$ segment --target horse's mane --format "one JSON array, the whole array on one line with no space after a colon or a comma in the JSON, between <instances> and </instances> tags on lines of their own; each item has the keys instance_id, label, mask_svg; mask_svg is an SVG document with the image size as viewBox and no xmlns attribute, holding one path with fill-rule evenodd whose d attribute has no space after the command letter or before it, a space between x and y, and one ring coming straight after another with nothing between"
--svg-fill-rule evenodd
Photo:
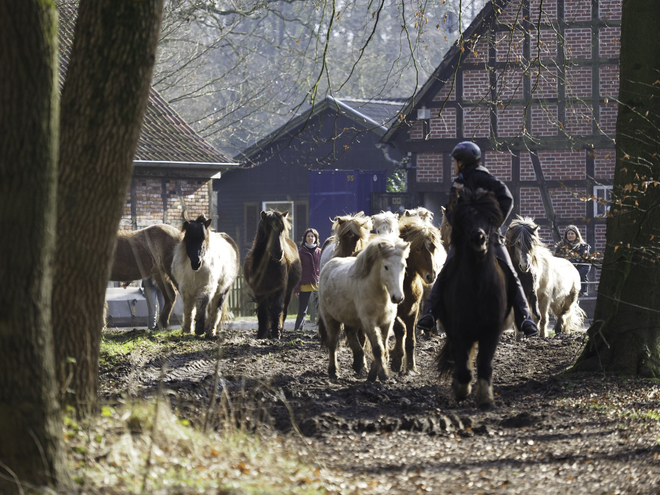
<instances>
[{"instance_id":1,"label":"horse's mane","mask_svg":"<svg viewBox=\"0 0 660 495\"><path fill-rule=\"evenodd\" d=\"M270 229L264 215L270 219L274 217L281 225L280 237L288 237L291 227L291 223L287 216L285 216L281 211L274 210L263 211L258 225L257 234L254 240L254 245L258 244L266 241L269 234Z\"/></svg>"},{"instance_id":2,"label":"horse's mane","mask_svg":"<svg viewBox=\"0 0 660 495\"><path fill-rule=\"evenodd\" d=\"M441 238L439 230L419 216L404 216L399 219L399 227L400 237L406 241L411 243L411 247L416 248L430 240L437 249L441 244Z\"/></svg>"},{"instance_id":3,"label":"horse's mane","mask_svg":"<svg viewBox=\"0 0 660 495\"><path fill-rule=\"evenodd\" d=\"M507 230L505 236L509 245L514 245L519 244L524 252L528 253L534 258L553 256L538 234L538 226L532 218L516 215Z\"/></svg>"},{"instance_id":4,"label":"horse's mane","mask_svg":"<svg viewBox=\"0 0 660 495\"><path fill-rule=\"evenodd\" d=\"M372 267L377 260L387 258L396 255L401 255L405 250L409 248L409 244L401 239L396 237L386 236L378 236L371 240L363 250L357 255L355 263L353 266L353 275L358 278L363 278L368 276Z\"/></svg>"},{"instance_id":5,"label":"horse's mane","mask_svg":"<svg viewBox=\"0 0 660 495\"><path fill-rule=\"evenodd\" d=\"M371 217L365 216L364 212L361 211L353 215L336 216L333 222L332 229L336 239L339 239L346 234L351 233L359 237L363 238L367 236L373 227Z\"/></svg>"},{"instance_id":6,"label":"horse's mane","mask_svg":"<svg viewBox=\"0 0 660 495\"><path fill-rule=\"evenodd\" d=\"M478 214L488 219L492 226L496 228L502 225L504 219L498 201L493 193L478 189L475 191L465 188L462 191L454 208L454 225L461 222L462 217L466 214L468 209L472 209L476 210Z\"/></svg>"},{"instance_id":7,"label":"horse's mane","mask_svg":"<svg viewBox=\"0 0 660 495\"><path fill-rule=\"evenodd\" d=\"M429 223L432 223L434 217L434 213L422 206L412 209L406 209L404 212L403 217L411 217L416 216Z\"/></svg>"}]
</instances>

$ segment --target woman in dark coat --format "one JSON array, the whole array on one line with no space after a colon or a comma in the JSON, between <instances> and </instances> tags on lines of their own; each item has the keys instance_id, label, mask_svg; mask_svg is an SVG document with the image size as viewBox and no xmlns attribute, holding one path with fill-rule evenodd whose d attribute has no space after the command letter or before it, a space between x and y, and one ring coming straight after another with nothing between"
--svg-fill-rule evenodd
<instances>
[{"instance_id":1,"label":"woman in dark coat","mask_svg":"<svg viewBox=\"0 0 660 495\"><path fill-rule=\"evenodd\" d=\"M588 291L587 278L591 268L589 261L590 249L590 245L584 242L579 229L574 225L569 225L565 231L562 240L556 246L554 256L561 257L568 259L576 268L580 274L582 284L581 291L581 295L588 295Z\"/></svg>"},{"instance_id":2,"label":"woman in dark coat","mask_svg":"<svg viewBox=\"0 0 660 495\"><path fill-rule=\"evenodd\" d=\"M294 288L294 292L299 298L299 309L297 318L295 324L295 330L300 330L304 319L307 312L311 295L316 293L318 289L320 266L321 249L319 245L319 236L317 231L312 228L308 228L305 232L299 250L299 254L302 266L302 275L298 285Z\"/></svg>"}]
</instances>

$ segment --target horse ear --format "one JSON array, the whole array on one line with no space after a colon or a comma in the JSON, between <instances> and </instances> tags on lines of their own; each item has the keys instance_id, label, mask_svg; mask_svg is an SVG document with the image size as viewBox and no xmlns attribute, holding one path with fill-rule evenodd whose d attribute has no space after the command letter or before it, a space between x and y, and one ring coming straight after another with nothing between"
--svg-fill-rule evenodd
<instances>
[{"instance_id":1,"label":"horse ear","mask_svg":"<svg viewBox=\"0 0 660 495\"><path fill-rule=\"evenodd\" d=\"M206 219L203 223L206 228L208 228L212 222L212 219L208 218L210 219Z\"/></svg>"},{"instance_id":2,"label":"horse ear","mask_svg":"<svg viewBox=\"0 0 660 495\"><path fill-rule=\"evenodd\" d=\"M286 217L285 218L288 216L289 212L288 210L283 212L282 213L282 217Z\"/></svg>"},{"instance_id":3,"label":"horse ear","mask_svg":"<svg viewBox=\"0 0 660 495\"><path fill-rule=\"evenodd\" d=\"M536 224L533 228L534 232L537 233L539 229L539 226L537 225Z\"/></svg>"},{"instance_id":4,"label":"horse ear","mask_svg":"<svg viewBox=\"0 0 660 495\"><path fill-rule=\"evenodd\" d=\"M264 219L265 220L267 216L267 212L263 210L262 209L260 216L261 214L261 219Z\"/></svg>"},{"instance_id":5,"label":"horse ear","mask_svg":"<svg viewBox=\"0 0 660 495\"><path fill-rule=\"evenodd\" d=\"M182 230L185 231L186 231L189 225L189 222L186 220L185 219L182 225Z\"/></svg>"}]
</instances>

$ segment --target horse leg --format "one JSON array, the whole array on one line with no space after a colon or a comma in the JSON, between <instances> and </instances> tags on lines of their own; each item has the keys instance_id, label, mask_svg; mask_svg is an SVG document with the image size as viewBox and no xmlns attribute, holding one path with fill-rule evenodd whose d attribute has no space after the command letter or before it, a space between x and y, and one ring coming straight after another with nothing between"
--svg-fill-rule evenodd
<instances>
[{"instance_id":1,"label":"horse leg","mask_svg":"<svg viewBox=\"0 0 660 495\"><path fill-rule=\"evenodd\" d=\"M369 339L372 347L372 351L374 359L371 366L368 376L368 380L373 382L378 378L382 381L387 381L389 378L385 361L388 355L388 353L383 341L384 340L383 336L377 328L369 327L363 324L363 328L370 328L364 332ZM383 327L387 329L385 335L388 335L391 327L391 324Z\"/></svg>"},{"instance_id":2,"label":"horse leg","mask_svg":"<svg viewBox=\"0 0 660 495\"><path fill-rule=\"evenodd\" d=\"M406 358L406 352L404 346L404 342L406 338L406 325L400 317L396 317L393 326L393 330L395 337L395 344L391 352L391 369L396 372L406 371L403 368L403 363Z\"/></svg>"},{"instance_id":3,"label":"horse leg","mask_svg":"<svg viewBox=\"0 0 660 495\"><path fill-rule=\"evenodd\" d=\"M159 274L154 274L153 277L163 297L164 303L160 311L158 327L163 329L169 326L170 319L174 304L176 300L176 293L174 284L168 279L166 279Z\"/></svg>"},{"instance_id":4,"label":"horse leg","mask_svg":"<svg viewBox=\"0 0 660 495\"><path fill-rule=\"evenodd\" d=\"M406 332L405 349L406 367L405 371L415 373L419 373L416 363L415 351L416 345L416 336L414 324L418 316L417 312L413 312L413 314L408 316L403 319L403 323L408 330Z\"/></svg>"},{"instance_id":5,"label":"horse leg","mask_svg":"<svg viewBox=\"0 0 660 495\"><path fill-rule=\"evenodd\" d=\"M348 342L353 354L353 363L352 367L356 374L359 374L366 366L365 354L364 351L363 344L360 340L358 335L362 330L344 326L344 328Z\"/></svg>"},{"instance_id":6,"label":"horse leg","mask_svg":"<svg viewBox=\"0 0 660 495\"><path fill-rule=\"evenodd\" d=\"M195 320L195 334L199 336L200 335L204 334L205 330L207 315L207 310L209 303L209 295L204 293L201 297L197 306L197 310Z\"/></svg>"},{"instance_id":7,"label":"horse leg","mask_svg":"<svg viewBox=\"0 0 660 495\"><path fill-rule=\"evenodd\" d=\"M461 338L458 338L453 347L455 368L452 386L456 400L460 402L468 397L471 392L472 370L472 365L471 360L473 345L471 346Z\"/></svg>"},{"instance_id":8,"label":"horse leg","mask_svg":"<svg viewBox=\"0 0 660 495\"><path fill-rule=\"evenodd\" d=\"M479 340L479 348L477 358L477 384L475 393L476 406L483 410L491 408L493 405L494 397L492 383L492 360L494 356L498 341L498 339L489 334L487 338Z\"/></svg>"},{"instance_id":9,"label":"horse leg","mask_svg":"<svg viewBox=\"0 0 660 495\"><path fill-rule=\"evenodd\" d=\"M257 337L259 339L264 339L269 337L269 327L268 298L263 298L257 302L257 306L258 328Z\"/></svg>"},{"instance_id":10,"label":"horse leg","mask_svg":"<svg viewBox=\"0 0 660 495\"><path fill-rule=\"evenodd\" d=\"M223 294L216 294L211 302L209 306L209 312L205 328L205 334L206 338L212 338L214 333L215 332L220 318L222 314L222 307L224 303L226 298L227 292Z\"/></svg>"},{"instance_id":11,"label":"horse leg","mask_svg":"<svg viewBox=\"0 0 660 495\"><path fill-rule=\"evenodd\" d=\"M269 297L269 304L268 302L270 321L270 338L275 339L280 339L282 336L282 329L284 320L283 315L283 303L282 299L283 293L280 291Z\"/></svg>"},{"instance_id":12,"label":"horse leg","mask_svg":"<svg viewBox=\"0 0 660 495\"><path fill-rule=\"evenodd\" d=\"M184 296L182 295L183 299L184 309L183 314L183 318L182 331L183 335L189 335L191 332L191 328L193 316L193 311L195 307L195 297L190 295Z\"/></svg>"},{"instance_id":13,"label":"horse leg","mask_svg":"<svg viewBox=\"0 0 660 495\"><path fill-rule=\"evenodd\" d=\"M330 318L329 318L326 325L326 341L329 351L329 357L328 374L331 379L336 380L337 378L338 363L337 356L338 345L341 326L339 322Z\"/></svg>"}]
</instances>

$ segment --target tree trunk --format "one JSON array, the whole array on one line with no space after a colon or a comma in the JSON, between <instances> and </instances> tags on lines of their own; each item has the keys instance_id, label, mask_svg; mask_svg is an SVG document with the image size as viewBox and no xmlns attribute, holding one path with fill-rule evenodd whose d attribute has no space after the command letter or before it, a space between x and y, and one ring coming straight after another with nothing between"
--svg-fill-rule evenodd
<instances>
[{"instance_id":1,"label":"tree trunk","mask_svg":"<svg viewBox=\"0 0 660 495\"><path fill-rule=\"evenodd\" d=\"M617 150L611 215L607 223L607 244L599 287L594 322L588 332L588 344L572 369L579 371L603 369L623 374L660 377L660 221L660 103L660 39L652 35L660 24L660 3L656 0L623 0L620 67L621 75L619 112L617 123Z\"/></svg>"},{"instance_id":2,"label":"tree trunk","mask_svg":"<svg viewBox=\"0 0 660 495\"><path fill-rule=\"evenodd\" d=\"M98 387L98 357L103 320L105 291L109 274L109 266L132 172L132 164L147 103L162 12L162 0L81 0L69 67L62 93L57 214L58 239L53 299L53 318L57 373L61 393L68 403L76 406L79 414L86 414L95 406Z\"/></svg>"},{"instance_id":3,"label":"tree trunk","mask_svg":"<svg viewBox=\"0 0 660 495\"><path fill-rule=\"evenodd\" d=\"M3 238L0 244L0 373L0 493L17 493L26 486L54 486L67 479L63 451L61 415L57 401L51 317L51 301L55 244L55 204L58 137L57 60L57 20L55 7L52 3L33 0L0 0L0 63L3 73L0 89L0 222Z\"/></svg>"}]
</instances>

